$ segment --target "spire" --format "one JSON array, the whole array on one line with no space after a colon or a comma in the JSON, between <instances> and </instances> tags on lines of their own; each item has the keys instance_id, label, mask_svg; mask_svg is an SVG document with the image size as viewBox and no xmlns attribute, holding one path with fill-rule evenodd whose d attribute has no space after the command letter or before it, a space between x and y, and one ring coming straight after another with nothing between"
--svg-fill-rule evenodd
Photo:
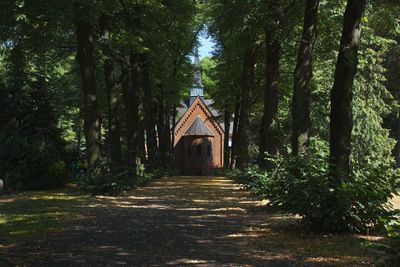
<instances>
[{"instance_id":1,"label":"spire","mask_svg":"<svg viewBox=\"0 0 400 267\"><path fill-rule=\"evenodd\" d=\"M201 67L200 62L198 48L196 45L195 51L194 62L194 66L195 72L193 78L192 88L190 90L190 103L191 105L193 101L197 96L204 97L204 87L202 79Z\"/></svg>"},{"instance_id":2,"label":"spire","mask_svg":"<svg viewBox=\"0 0 400 267\"><path fill-rule=\"evenodd\" d=\"M195 53L194 62L194 66L195 64L196 69L201 69L200 61L199 56L198 46L196 46Z\"/></svg>"},{"instance_id":3,"label":"spire","mask_svg":"<svg viewBox=\"0 0 400 267\"><path fill-rule=\"evenodd\" d=\"M194 87L203 89L204 87L202 80L201 68L199 56L198 47L196 46L195 52L194 63L195 71L193 79L193 86L191 87L195 88Z\"/></svg>"}]
</instances>

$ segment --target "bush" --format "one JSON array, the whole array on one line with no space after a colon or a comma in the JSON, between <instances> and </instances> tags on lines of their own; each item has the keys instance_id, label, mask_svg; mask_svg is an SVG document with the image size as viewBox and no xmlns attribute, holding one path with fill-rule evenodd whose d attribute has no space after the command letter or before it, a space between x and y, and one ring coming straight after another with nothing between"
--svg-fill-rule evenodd
<instances>
[{"instance_id":1,"label":"bush","mask_svg":"<svg viewBox=\"0 0 400 267\"><path fill-rule=\"evenodd\" d=\"M376 266L400 266L400 211L398 210L396 215L395 215L390 219L382 219L386 229L388 240L381 242L367 242L366 245L379 251L383 254L379 254L377 258L379 258L379 262Z\"/></svg>"},{"instance_id":2,"label":"bush","mask_svg":"<svg viewBox=\"0 0 400 267\"><path fill-rule=\"evenodd\" d=\"M28 138L17 136L19 135L8 136L4 133L0 135L0 162L3 162L0 166L0 176L5 182L6 191L15 190L24 190L47 189L65 185L67 178L67 172L65 164L61 159L60 153L51 145L40 139L34 140L28 140Z\"/></svg>"},{"instance_id":3,"label":"bush","mask_svg":"<svg viewBox=\"0 0 400 267\"><path fill-rule=\"evenodd\" d=\"M386 252L386 256L384 260L385 267L386 266L400 266L400 213L398 210L398 215L392 220L387 221L386 225L386 229L389 237L389 241L388 245L384 246L384 251Z\"/></svg>"},{"instance_id":4,"label":"bush","mask_svg":"<svg viewBox=\"0 0 400 267\"><path fill-rule=\"evenodd\" d=\"M367 172L353 170L351 179L347 182L343 182L337 186L333 186L328 174L329 170L326 149L313 149L309 154L298 156L289 156L269 157L268 160L272 162L275 168L272 172L266 172L253 167L239 173L234 173L235 180L244 184L260 197L269 200L271 205L283 211L301 215L304 223L315 230L328 231L338 231L365 232L371 230L385 230L381 218L388 218L390 215L387 202L396 188L395 181L396 174L393 168L384 164L369 165Z\"/></svg>"}]
</instances>

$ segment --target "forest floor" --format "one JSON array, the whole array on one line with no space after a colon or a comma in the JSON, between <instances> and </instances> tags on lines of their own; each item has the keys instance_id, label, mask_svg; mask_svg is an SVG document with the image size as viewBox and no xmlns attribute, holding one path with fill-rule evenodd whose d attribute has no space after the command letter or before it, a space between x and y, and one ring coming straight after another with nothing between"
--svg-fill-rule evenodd
<instances>
[{"instance_id":1,"label":"forest floor","mask_svg":"<svg viewBox=\"0 0 400 267\"><path fill-rule=\"evenodd\" d=\"M274 213L265 207L265 202L256 200L250 193L226 178L214 177L171 177L165 179L157 180L144 187L134 190L120 197L92 197L67 190L57 191L27 192L11 197L0 197L0 266L18 265L39 266L101 266L130 265L161 266L176 265L217 266L221 265L246 266L370 266L375 262L375 251L364 244L368 241L382 239L382 237L355 235L323 235L306 231L298 226L299 217Z\"/></svg>"}]
</instances>

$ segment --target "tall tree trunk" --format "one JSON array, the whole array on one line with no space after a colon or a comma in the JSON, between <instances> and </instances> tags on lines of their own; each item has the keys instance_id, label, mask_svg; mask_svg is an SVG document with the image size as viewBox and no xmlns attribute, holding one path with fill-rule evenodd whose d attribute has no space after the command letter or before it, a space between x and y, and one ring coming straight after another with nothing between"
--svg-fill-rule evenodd
<instances>
[{"instance_id":1,"label":"tall tree trunk","mask_svg":"<svg viewBox=\"0 0 400 267\"><path fill-rule=\"evenodd\" d=\"M394 65L387 78L390 82L392 85L400 84L400 35L398 35L397 40L397 51L393 56L393 52L391 57L395 57ZM396 125L394 131L394 138L397 140L396 145L393 152L396 162L396 168L400 168L400 110L399 108L397 112L397 116ZM399 92L393 88L393 96L394 96L396 100L400 100L400 92Z\"/></svg>"},{"instance_id":2,"label":"tall tree trunk","mask_svg":"<svg viewBox=\"0 0 400 267\"><path fill-rule=\"evenodd\" d=\"M236 152L236 166L239 168L243 168L247 166L249 162L249 120L250 104L251 94L253 90L254 85L255 65L255 52L253 48L248 48L245 53L244 57L243 68L243 82L241 102L241 107L239 123L237 143Z\"/></svg>"},{"instance_id":3,"label":"tall tree trunk","mask_svg":"<svg viewBox=\"0 0 400 267\"><path fill-rule=\"evenodd\" d=\"M294 90L292 104L292 152L294 156L300 153L305 153L309 145L311 124L310 113L310 82L312 78L312 72L313 52L317 34L317 20L319 0L307 0L306 5L302 38L300 44L297 59L297 63L294 75Z\"/></svg>"},{"instance_id":4,"label":"tall tree trunk","mask_svg":"<svg viewBox=\"0 0 400 267\"><path fill-rule=\"evenodd\" d=\"M277 135L279 92L278 84L279 80L279 74L281 50L281 42L276 38L275 33L272 33L266 30L266 81L266 85L264 95L264 107L261 131L260 160L264 167L268 166L265 161L265 153L272 155L277 155L279 151L279 139Z\"/></svg>"},{"instance_id":5,"label":"tall tree trunk","mask_svg":"<svg viewBox=\"0 0 400 267\"><path fill-rule=\"evenodd\" d=\"M81 119L78 120L78 125L76 137L76 161L79 162L81 158L81 150L82 136L82 132Z\"/></svg>"},{"instance_id":6,"label":"tall tree trunk","mask_svg":"<svg viewBox=\"0 0 400 267\"><path fill-rule=\"evenodd\" d=\"M236 160L236 156L237 136L239 123L240 113L240 103L238 100L235 105L234 118L232 136L231 154L230 165L229 164L230 169L233 169L235 166Z\"/></svg>"},{"instance_id":7,"label":"tall tree trunk","mask_svg":"<svg viewBox=\"0 0 400 267\"><path fill-rule=\"evenodd\" d=\"M396 168L400 168L400 110L398 110L396 126L396 132L395 130L396 136L396 141L397 141L394 149L394 153L396 162Z\"/></svg>"},{"instance_id":8,"label":"tall tree trunk","mask_svg":"<svg viewBox=\"0 0 400 267\"><path fill-rule=\"evenodd\" d=\"M140 95L140 55L136 52L132 52L129 59L130 63L131 71L131 77L130 92L128 101L130 101L130 108L132 113L131 124L131 130L128 137L128 154L129 160L133 170L136 170L136 164L138 156L139 134L140 127L139 126L139 117Z\"/></svg>"},{"instance_id":9,"label":"tall tree trunk","mask_svg":"<svg viewBox=\"0 0 400 267\"><path fill-rule=\"evenodd\" d=\"M138 155L141 160L141 162L145 162L146 158L146 151L145 132L145 122L143 102L142 100L141 102L139 110L140 110L139 115L139 124L138 143Z\"/></svg>"},{"instance_id":10,"label":"tall tree trunk","mask_svg":"<svg viewBox=\"0 0 400 267\"><path fill-rule=\"evenodd\" d=\"M172 117L171 134L171 144L170 151L171 157L172 159L174 155L175 135L175 130L177 114L177 106L175 102L172 107L172 111L171 113ZM173 87L172 95L175 95L176 79L178 68L177 64L181 62L176 59L173 65L172 78L172 89Z\"/></svg>"},{"instance_id":11,"label":"tall tree trunk","mask_svg":"<svg viewBox=\"0 0 400 267\"><path fill-rule=\"evenodd\" d=\"M100 124L98 112L97 94L95 76L95 68L93 56L94 51L92 33L90 24L86 19L89 13L89 8L78 1L75 2L77 15L75 23L78 48L77 55L77 59L80 66L83 89L84 109L84 128L86 143L87 156L89 176L94 176L96 168L100 162L101 158L100 145Z\"/></svg>"},{"instance_id":12,"label":"tall tree trunk","mask_svg":"<svg viewBox=\"0 0 400 267\"><path fill-rule=\"evenodd\" d=\"M165 105L164 101L161 99L159 100L158 109L158 114L157 129L158 133L159 149L160 161L163 166L165 166L167 161L168 147L166 138L165 111ZM160 89L163 90L162 86Z\"/></svg>"},{"instance_id":13,"label":"tall tree trunk","mask_svg":"<svg viewBox=\"0 0 400 267\"><path fill-rule=\"evenodd\" d=\"M108 18L103 14L100 18L100 26L101 34L107 41L106 49L106 53L108 56L104 63L104 69L106 89L107 95L108 117L108 130L109 148L111 164L111 168L115 169L120 167L121 163L121 159L120 122L118 111L118 95L117 88L115 80L115 76L114 63L110 57L111 47L109 40L109 27Z\"/></svg>"},{"instance_id":14,"label":"tall tree trunk","mask_svg":"<svg viewBox=\"0 0 400 267\"><path fill-rule=\"evenodd\" d=\"M338 58L335 71L334 84L331 93L330 131L330 174L332 178L332 182L336 184L349 179L350 173L351 134L353 125L352 104L352 90L354 78L357 70L358 58L358 51L360 39L361 27L361 20L366 4L366 0L348 0L344 16L343 27Z\"/></svg>"},{"instance_id":15,"label":"tall tree trunk","mask_svg":"<svg viewBox=\"0 0 400 267\"><path fill-rule=\"evenodd\" d=\"M150 62L148 56L145 56L143 62L143 79L144 101L144 114L146 134L146 142L147 146L148 160L153 163L157 158L157 139L155 126L154 111L154 106L152 92L150 76Z\"/></svg>"},{"instance_id":16,"label":"tall tree trunk","mask_svg":"<svg viewBox=\"0 0 400 267\"><path fill-rule=\"evenodd\" d=\"M230 149L229 145L230 133L231 117L231 113L229 110L228 106L226 105L224 112L224 156L224 168L228 168L230 165Z\"/></svg>"},{"instance_id":17,"label":"tall tree trunk","mask_svg":"<svg viewBox=\"0 0 400 267\"><path fill-rule=\"evenodd\" d=\"M132 161L131 156L129 151L133 151L132 142L129 142L130 136L132 136L134 127L133 124L133 119L132 106L130 84L129 56L124 56L120 64L121 70L121 84L123 96L123 100L125 108L126 126L127 153L128 157L128 165L130 165Z\"/></svg>"},{"instance_id":18,"label":"tall tree trunk","mask_svg":"<svg viewBox=\"0 0 400 267\"><path fill-rule=\"evenodd\" d=\"M173 156L174 147L175 143L175 128L177 121L176 123L177 113L177 105L174 103L171 114L172 114L172 118L171 133L171 155Z\"/></svg>"},{"instance_id":19,"label":"tall tree trunk","mask_svg":"<svg viewBox=\"0 0 400 267\"><path fill-rule=\"evenodd\" d=\"M171 123L170 112L172 109L167 100L167 102L165 105L165 130L164 135L165 133L165 138L166 150L167 160L169 160L171 155L171 133Z\"/></svg>"}]
</instances>

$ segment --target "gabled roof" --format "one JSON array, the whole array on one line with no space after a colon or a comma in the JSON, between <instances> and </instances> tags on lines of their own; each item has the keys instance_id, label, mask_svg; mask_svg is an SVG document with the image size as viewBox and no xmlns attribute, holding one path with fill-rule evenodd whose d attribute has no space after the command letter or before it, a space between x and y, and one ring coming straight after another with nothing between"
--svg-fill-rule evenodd
<instances>
[{"instance_id":1,"label":"gabled roof","mask_svg":"<svg viewBox=\"0 0 400 267\"><path fill-rule=\"evenodd\" d=\"M198 115L196 118L196 120L195 118L190 126L189 126L184 134L184 136L211 136L213 137L214 135L210 129L208 127L201 119Z\"/></svg>"},{"instance_id":2,"label":"gabled roof","mask_svg":"<svg viewBox=\"0 0 400 267\"><path fill-rule=\"evenodd\" d=\"M187 101L181 101L178 106L177 109L177 116L180 118L184 115L190 105L189 100ZM212 113L213 117L215 117L219 116L219 111L215 108L213 107L214 101L211 99L206 99L202 98L202 99L204 103Z\"/></svg>"},{"instance_id":3,"label":"gabled roof","mask_svg":"<svg viewBox=\"0 0 400 267\"><path fill-rule=\"evenodd\" d=\"M192 124L192 119L190 122L189 119L194 112L197 116L198 113L203 113L207 119L204 122L210 129L214 135L224 135L224 132L219 123L214 120L213 115L209 108L204 102L202 98L198 96L186 110L183 115L175 125L174 130L174 135L179 136L183 136L187 129L187 125ZM177 137L174 142L178 142L180 137Z\"/></svg>"}]
</instances>

